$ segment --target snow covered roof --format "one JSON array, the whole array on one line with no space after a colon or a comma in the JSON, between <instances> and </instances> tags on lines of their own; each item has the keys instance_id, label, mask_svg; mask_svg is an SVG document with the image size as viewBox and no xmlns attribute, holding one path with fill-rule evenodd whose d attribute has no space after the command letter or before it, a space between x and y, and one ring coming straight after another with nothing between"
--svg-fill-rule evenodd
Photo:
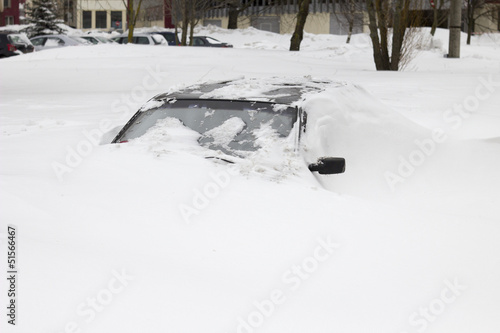
<instances>
[{"instance_id":1,"label":"snow covered roof","mask_svg":"<svg viewBox=\"0 0 500 333\"><path fill-rule=\"evenodd\" d=\"M277 77L269 78L242 78L228 81L208 82L170 91L170 92L158 95L154 98L155 100L174 99L212 99L243 100L271 102L282 104L293 104L301 100L306 93L315 92L320 92L331 86L340 86L341 84L333 81L321 79L315 79L307 76L289 79Z\"/></svg>"}]
</instances>

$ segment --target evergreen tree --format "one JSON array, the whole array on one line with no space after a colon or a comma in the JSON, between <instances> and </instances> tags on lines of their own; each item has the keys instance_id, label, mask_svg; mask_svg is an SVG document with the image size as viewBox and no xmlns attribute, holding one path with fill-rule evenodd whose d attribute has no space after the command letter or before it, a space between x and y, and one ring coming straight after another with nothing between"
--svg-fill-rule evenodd
<instances>
[{"instance_id":1,"label":"evergreen tree","mask_svg":"<svg viewBox=\"0 0 500 333\"><path fill-rule=\"evenodd\" d=\"M60 34L64 32L57 24L64 22L57 18L55 13L57 13L57 6L54 0L33 0L31 4L26 4L26 20L29 26L23 30L30 38L37 36L51 34Z\"/></svg>"}]
</instances>

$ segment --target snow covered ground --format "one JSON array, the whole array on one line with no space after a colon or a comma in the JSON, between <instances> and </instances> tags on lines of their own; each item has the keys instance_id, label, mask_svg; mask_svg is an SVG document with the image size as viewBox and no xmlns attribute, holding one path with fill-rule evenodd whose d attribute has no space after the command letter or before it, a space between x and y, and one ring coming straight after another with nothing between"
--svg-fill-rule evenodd
<instances>
[{"instance_id":1,"label":"snow covered ground","mask_svg":"<svg viewBox=\"0 0 500 333\"><path fill-rule=\"evenodd\" d=\"M0 60L0 182L0 266L5 277L1 281L2 332L234 332L241 333L264 332L396 332L471 332L494 333L500 332L500 175L500 35L474 36L472 46L462 44L461 59L446 59L447 31L441 29L433 40L429 39L405 72L375 72L368 36L356 35L348 46L342 36L306 34L301 52L287 52L290 37L250 29L231 31L210 27L196 31L233 44L235 49L103 45L52 50ZM195 83L241 77L266 79L272 76L325 78L340 82L343 88L318 96L307 103L325 105L323 113L314 115L315 132L330 139L324 149L347 159L347 173L333 176L314 176L285 168L277 173L256 163L235 169L173 147L168 140L144 140L128 145L104 145L144 102L156 94ZM7 262L8 224L17 227L16 297L11 297ZM10 300L15 298L16 326L8 324Z\"/></svg>"}]
</instances>

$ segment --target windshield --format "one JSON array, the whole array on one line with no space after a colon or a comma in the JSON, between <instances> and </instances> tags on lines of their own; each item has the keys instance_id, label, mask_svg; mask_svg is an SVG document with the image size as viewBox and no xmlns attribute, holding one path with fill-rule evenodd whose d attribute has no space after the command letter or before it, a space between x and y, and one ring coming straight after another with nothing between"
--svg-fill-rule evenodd
<instances>
[{"instance_id":1,"label":"windshield","mask_svg":"<svg viewBox=\"0 0 500 333\"><path fill-rule=\"evenodd\" d=\"M73 40L79 43L87 45L92 45L92 42L89 41L85 39L75 36L66 36Z\"/></svg>"},{"instance_id":2,"label":"windshield","mask_svg":"<svg viewBox=\"0 0 500 333\"><path fill-rule=\"evenodd\" d=\"M22 35L18 34L12 34L7 37L11 40L12 43L19 44L24 44L22 43L29 45L31 44L30 40L26 37Z\"/></svg>"},{"instance_id":3,"label":"windshield","mask_svg":"<svg viewBox=\"0 0 500 333\"><path fill-rule=\"evenodd\" d=\"M103 43L112 43L114 42L109 39L105 37L98 36L94 37Z\"/></svg>"},{"instance_id":4,"label":"windshield","mask_svg":"<svg viewBox=\"0 0 500 333\"><path fill-rule=\"evenodd\" d=\"M218 40L214 38L210 37L206 37L206 39L209 43L214 44L219 44L222 43Z\"/></svg>"},{"instance_id":5,"label":"windshield","mask_svg":"<svg viewBox=\"0 0 500 333\"><path fill-rule=\"evenodd\" d=\"M215 150L219 150L231 155L242 155L238 152L257 150L261 146L259 142L263 133L268 136L280 138L288 137L297 119L297 110L292 107L265 102L206 100L174 100L159 107L137 113L113 141L113 143L128 141L146 134L151 128L160 124L163 119L170 118L178 119L184 126L199 133L198 143L204 147Z\"/></svg>"},{"instance_id":6,"label":"windshield","mask_svg":"<svg viewBox=\"0 0 500 333\"><path fill-rule=\"evenodd\" d=\"M162 35L157 34L155 35L151 35L152 38L155 43L155 44L159 45L157 44L167 44L166 41Z\"/></svg>"},{"instance_id":7,"label":"windshield","mask_svg":"<svg viewBox=\"0 0 500 333\"><path fill-rule=\"evenodd\" d=\"M97 39L93 37L87 36L81 36L83 37L79 37L86 40L94 44L98 44L99 43Z\"/></svg>"}]
</instances>

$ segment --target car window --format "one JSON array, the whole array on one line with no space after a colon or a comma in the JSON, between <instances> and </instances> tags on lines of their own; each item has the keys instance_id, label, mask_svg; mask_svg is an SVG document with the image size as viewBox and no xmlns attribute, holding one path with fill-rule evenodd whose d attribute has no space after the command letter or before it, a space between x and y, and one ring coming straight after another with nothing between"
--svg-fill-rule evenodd
<instances>
[{"instance_id":1,"label":"car window","mask_svg":"<svg viewBox=\"0 0 500 333\"><path fill-rule=\"evenodd\" d=\"M44 45L44 43L46 39L47 38L37 38L32 40L31 39L32 44L36 46L40 46Z\"/></svg>"},{"instance_id":2,"label":"car window","mask_svg":"<svg viewBox=\"0 0 500 333\"><path fill-rule=\"evenodd\" d=\"M78 43L87 45L91 45L93 44L92 42L82 38L75 36L66 36L70 39Z\"/></svg>"},{"instance_id":3,"label":"car window","mask_svg":"<svg viewBox=\"0 0 500 333\"><path fill-rule=\"evenodd\" d=\"M159 35L151 35L151 36L153 40L156 45L164 44L168 44L167 43L163 36Z\"/></svg>"},{"instance_id":4,"label":"car window","mask_svg":"<svg viewBox=\"0 0 500 333\"><path fill-rule=\"evenodd\" d=\"M65 45L64 41L59 38L55 37L48 37L46 43L43 45L45 46L54 47L52 46L58 47L56 46L61 46Z\"/></svg>"},{"instance_id":5,"label":"car window","mask_svg":"<svg viewBox=\"0 0 500 333\"><path fill-rule=\"evenodd\" d=\"M96 37L94 38L102 42L103 43L112 43L110 40L104 37Z\"/></svg>"},{"instance_id":6,"label":"car window","mask_svg":"<svg viewBox=\"0 0 500 333\"><path fill-rule=\"evenodd\" d=\"M175 40L174 35L170 34L163 34L164 37L170 45L171 45L175 44Z\"/></svg>"},{"instance_id":7,"label":"car window","mask_svg":"<svg viewBox=\"0 0 500 333\"><path fill-rule=\"evenodd\" d=\"M219 44L222 43L218 40L214 38L210 37L206 37L207 42L211 44Z\"/></svg>"},{"instance_id":8,"label":"car window","mask_svg":"<svg viewBox=\"0 0 500 333\"><path fill-rule=\"evenodd\" d=\"M198 46L204 45L206 43L202 40L204 39L199 38L195 38L194 41L193 45Z\"/></svg>"},{"instance_id":9,"label":"car window","mask_svg":"<svg viewBox=\"0 0 500 333\"><path fill-rule=\"evenodd\" d=\"M81 38L91 42L93 44L97 44L99 43L97 39L93 37L87 36L81 36L83 37L79 37Z\"/></svg>"},{"instance_id":10,"label":"car window","mask_svg":"<svg viewBox=\"0 0 500 333\"><path fill-rule=\"evenodd\" d=\"M136 138L143 135L167 118L174 118L181 122L184 126L199 133L200 137L198 141L200 145L213 150L220 150L226 153L237 155L242 151L256 151L259 147L257 140L258 133L264 127L268 127L271 135L283 138L288 136L297 120L297 110L292 107L286 107L275 108L275 104L266 102L205 100L178 100L173 103L166 103L161 107L137 113L120 134L115 138L114 142L121 142Z\"/></svg>"},{"instance_id":11,"label":"car window","mask_svg":"<svg viewBox=\"0 0 500 333\"><path fill-rule=\"evenodd\" d=\"M134 37L134 43L139 44L150 44L148 38L146 37L141 36L139 37Z\"/></svg>"},{"instance_id":12,"label":"car window","mask_svg":"<svg viewBox=\"0 0 500 333\"><path fill-rule=\"evenodd\" d=\"M13 34L12 35L8 35L9 40L13 43L16 44L20 44L22 43L30 45L30 41L25 37L21 35Z\"/></svg>"},{"instance_id":13,"label":"car window","mask_svg":"<svg viewBox=\"0 0 500 333\"><path fill-rule=\"evenodd\" d=\"M116 37L111 39L117 43L122 44L123 44L127 43L127 39L129 38L123 37Z\"/></svg>"}]
</instances>

